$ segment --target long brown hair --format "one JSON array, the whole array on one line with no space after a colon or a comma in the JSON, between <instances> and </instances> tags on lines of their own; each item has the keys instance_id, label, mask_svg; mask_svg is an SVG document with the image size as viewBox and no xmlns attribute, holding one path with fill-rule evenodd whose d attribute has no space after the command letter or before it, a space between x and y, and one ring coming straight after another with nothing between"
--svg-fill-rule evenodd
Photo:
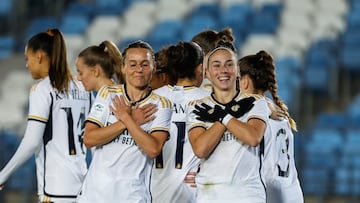
<instances>
[{"instance_id":1,"label":"long brown hair","mask_svg":"<svg viewBox=\"0 0 360 203\"><path fill-rule=\"evenodd\" d=\"M123 61L121 53L117 47L113 42L107 40L100 43L100 45L89 46L79 53L78 58L82 58L86 65L92 67L99 64L106 76L110 79L114 77L117 81L120 84L124 83L124 79L121 70Z\"/></svg>"},{"instance_id":2,"label":"long brown hair","mask_svg":"<svg viewBox=\"0 0 360 203\"><path fill-rule=\"evenodd\" d=\"M293 130L297 131L296 123L293 118L289 114L287 105L281 100L277 93L278 85L276 81L276 78L274 61L271 55L265 51L261 50L261 51L254 55L249 55L242 58L238 60L238 64L240 68L240 76L248 75L253 82L255 90L260 90L264 92L269 91L273 99L274 103L282 109L285 113L289 120L290 125Z\"/></svg>"},{"instance_id":3,"label":"long brown hair","mask_svg":"<svg viewBox=\"0 0 360 203\"><path fill-rule=\"evenodd\" d=\"M39 50L43 51L48 55L50 59L49 76L51 84L56 89L60 92L68 92L69 88L69 81L73 78L67 62L66 53L66 47L64 38L60 30L55 28L56 29L48 29L47 32L42 32L37 34L30 38L27 44L27 48L35 52Z\"/></svg>"}]
</instances>

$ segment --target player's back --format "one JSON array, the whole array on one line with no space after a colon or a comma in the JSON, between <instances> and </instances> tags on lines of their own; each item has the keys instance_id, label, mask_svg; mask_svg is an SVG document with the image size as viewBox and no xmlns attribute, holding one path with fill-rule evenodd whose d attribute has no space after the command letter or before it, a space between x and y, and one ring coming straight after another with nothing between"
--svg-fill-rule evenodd
<instances>
[{"instance_id":1,"label":"player's back","mask_svg":"<svg viewBox=\"0 0 360 203\"><path fill-rule=\"evenodd\" d=\"M80 189L83 180L87 170L85 156L86 149L82 142L83 131L84 127L84 121L89 111L91 104L91 94L85 90L80 82L74 79L70 81L68 93L63 93L58 91L51 86L49 78L45 79L33 86L30 96L31 103L36 104L30 106L28 119L45 123L46 127L43 136L43 146L36 154L36 159L38 179L38 191L41 196L43 194L52 198L75 198Z\"/></svg>"},{"instance_id":2,"label":"player's back","mask_svg":"<svg viewBox=\"0 0 360 203\"><path fill-rule=\"evenodd\" d=\"M265 172L265 179L272 179L278 176L281 177L286 178L289 184L297 179L297 171L295 166L294 153L294 136L288 120L289 119L277 120L269 119L270 134L265 135L265 140L267 140L267 147L265 142L264 166Z\"/></svg>"},{"instance_id":3,"label":"player's back","mask_svg":"<svg viewBox=\"0 0 360 203\"><path fill-rule=\"evenodd\" d=\"M268 147L265 146L264 170L264 177L267 187L266 193L267 195L267 203L284 203L289 202L300 203L304 203L302 190L298 178L297 170L295 165L294 148L294 136L288 120L284 119L280 121L269 119L270 135L266 134L268 142L270 142Z\"/></svg>"},{"instance_id":4,"label":"player's back","mask_svg":"<svg viewBox=\"0 0 360 203\"><path fill-rule=\"evenodd\" d=\"M190 202L192 197L192 193L189 188L184 182L184 178L189 171L193 171L196 172L200 161L194 154L191 146L189 142L186 127L187 116L186 111L187 105L190 101L199 99L210 95L210 92L196 87L188 87L167 85L155 90L156 93L169 99L173 104L173 111L171 119L170 132L170 137L164 145L161 156L156 159L152 176L152 187L153 201L154 203L161 202Z\"/></svg>"}]
</instances>

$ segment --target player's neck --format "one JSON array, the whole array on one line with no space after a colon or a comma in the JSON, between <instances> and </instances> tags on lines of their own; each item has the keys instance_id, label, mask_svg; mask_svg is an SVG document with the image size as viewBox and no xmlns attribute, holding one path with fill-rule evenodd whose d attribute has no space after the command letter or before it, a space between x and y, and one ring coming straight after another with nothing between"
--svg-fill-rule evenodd
<instances>
[{"instance_id":1,"label":"player's neck","mask_svg":"<svg viewBox=\"0 0 360 203\"><path fill-rule=\"evenodd\" d=\"M189 78L185 78L183 79L178 79L178 80L176 84L178 86L192 86L196 87L196 82L193 80L187 79Z\"/></svg>"},{"instance_id":2,"label":"player's neck","mask_svg":"<svg viewBox=\"0 0 360 203\"><path fill-rule=\"evenodd\" d=\"M126 86L126 93L128 96L130 100L130 102L132 102L136 103L136 102L141 100L148 95L151 90L150 86L143 89L134 88L129 86Z\"/></svg>"}]
</instances>

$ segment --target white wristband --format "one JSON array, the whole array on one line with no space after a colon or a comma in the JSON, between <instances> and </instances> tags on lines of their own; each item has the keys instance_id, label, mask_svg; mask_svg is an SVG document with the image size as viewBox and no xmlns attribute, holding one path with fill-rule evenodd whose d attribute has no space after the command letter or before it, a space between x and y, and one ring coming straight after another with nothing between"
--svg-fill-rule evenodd
<instances>
[{"instance_id":1,"label":"white wristband","mask_svg":"<svg viewBox=\"0 0 360 203\"><path fill-rule=\"evenodd\" d=\"M222 124L226 126L233 117L231 114L227 114L222 120Z\"/></svg>"}]
</instances>

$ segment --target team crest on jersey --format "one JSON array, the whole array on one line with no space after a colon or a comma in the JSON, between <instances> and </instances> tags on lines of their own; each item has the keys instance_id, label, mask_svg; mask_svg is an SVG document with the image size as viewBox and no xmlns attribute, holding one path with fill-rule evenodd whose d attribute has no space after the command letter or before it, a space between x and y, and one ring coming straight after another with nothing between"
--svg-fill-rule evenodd
<instances>
[{"instance_id":1,"label":"team crest on jersey","mask_svg":"<svg viewBox=\"0 0 360 203\"><path fill-rule=\"evenodd\" d=\"M103 104L97 103L95 105L94 103L93 112L95 115L100 115L104 112L105 108L105 106Z\"/></svg>"},{"instance_id":2,"label":"team crest on jersey","mask_svg":"<svg viewBox=\"0 0 360 203\"><path fill-rule=\"evenodd\" d=\"M239 110L240 106L241 105L235 104L237 105L233 105L231 108L232 111L237 112Z\"/></svg>"}]
</instances>

